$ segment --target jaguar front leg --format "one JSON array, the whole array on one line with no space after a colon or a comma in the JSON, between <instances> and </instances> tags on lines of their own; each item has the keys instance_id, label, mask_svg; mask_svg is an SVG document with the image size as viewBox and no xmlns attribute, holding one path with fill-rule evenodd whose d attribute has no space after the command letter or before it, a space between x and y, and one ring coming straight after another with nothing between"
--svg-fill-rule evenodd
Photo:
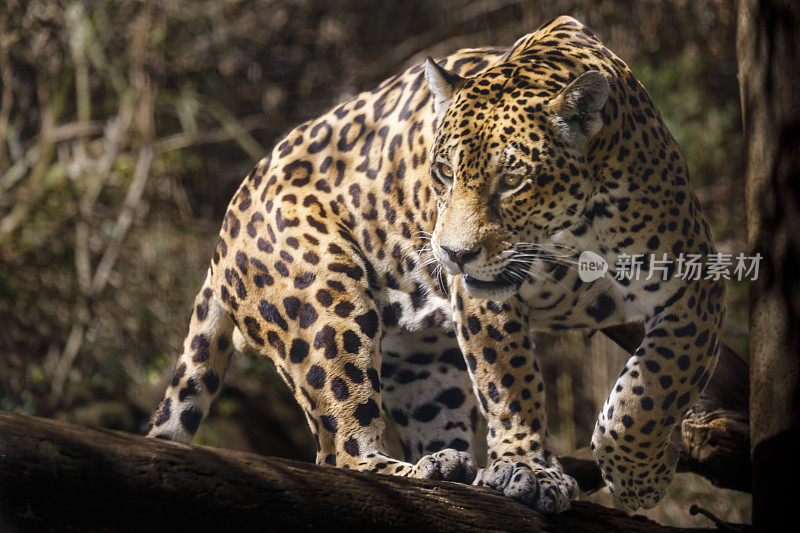
<instances>
[{"instance_id":1,"label":"jaguar front leg","mask_svg":"<svg viewBox=\"0 0 800 533\"><path fill-rule=\"evenodd\" d=\"M568 508L570 500L577 494L577 484L571 477L565 474L549 441L546 425L544 384L538 363L534 357L528 325L527 307L519 299L501 304L471 298L462 290L460 277L454 279L453 306L457 335L479 403L488 421L488 466L478 474L475 484L489 486L543 514L555 514Z\"/></svg>"},{"instance_id":2,"label":"jaguar front leg","mask_svg":"<svg viewBox=\"0 0 800 533\"><path fill-rule=\"evenodd\" d=\"M678 288L668 300L672 305L660 308L645 322L645 337L622 371L598 418L593 435L591 447L606 482L613 494L633 509L654 507L663 496L672 479L679 454L670 446L670 435L674 427L702 393L716 365L722 316L724 287L721 282L699 281L690 286Z\"/></svg>"}]
</instances>

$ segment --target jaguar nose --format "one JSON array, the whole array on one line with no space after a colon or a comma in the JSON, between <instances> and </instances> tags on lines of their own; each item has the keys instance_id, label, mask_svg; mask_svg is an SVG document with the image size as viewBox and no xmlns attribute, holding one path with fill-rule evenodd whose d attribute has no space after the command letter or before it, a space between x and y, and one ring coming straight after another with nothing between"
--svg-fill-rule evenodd
<instances>
[{"instance_id":1,"label":"jaguar nose","mask_svg":"<svg viewBox=\"0 0 800 533\"><path fill-rule=\"evenodd\" d=\"M449 259L463 269L464 264L472 260L478 256L482 248L480 247L473 249L467 249L453 250L444 246L440 246L441 250L447 255Z\"/></svg>"}]
</instances>

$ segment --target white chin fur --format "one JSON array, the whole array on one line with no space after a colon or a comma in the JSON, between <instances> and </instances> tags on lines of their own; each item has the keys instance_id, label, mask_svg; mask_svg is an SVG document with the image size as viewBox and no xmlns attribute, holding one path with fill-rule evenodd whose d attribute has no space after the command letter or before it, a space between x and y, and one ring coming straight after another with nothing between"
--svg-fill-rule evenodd
<instances>
[{"instance_id":1,"label":"white chin fur","mask_svg":"<svg viewBox=\"0 0 800 533\"><path fill-rule=\"evenodd\" d=\"M485 289L472 286L467 283L463 283L464 286L469 296L474 298L497 301L503 301L509 298L515 294L518 288L511 286L500 289Z\"/></svg>"}]
</instances>

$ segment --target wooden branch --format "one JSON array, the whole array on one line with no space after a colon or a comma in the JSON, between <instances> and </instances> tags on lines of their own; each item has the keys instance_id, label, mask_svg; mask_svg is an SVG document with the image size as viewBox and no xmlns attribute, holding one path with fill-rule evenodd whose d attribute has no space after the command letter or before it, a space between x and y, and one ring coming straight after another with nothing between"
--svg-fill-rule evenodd
<instances>
[{"instance_id":1,"label":"wooden branch","mask_svg":"<svg viewBox=\"0 0 800 533\"><path fill-rule=\"evenodd\" d=\"M88 298L95 298L104 290L112 271L115 263L122 249L123 241L134 220L136 210L140 204L143 192L149 176L154 157L152 145L144 145L140 150L132 181L128 189L121 211L117 218L111 238L99 262L89 287ZM50 396L51 402L55 403L60 399L71 369L83 343L85 331L90 319L88 312L83 305L83 312L78 312L78 321L73 325L64 348L56 366L53 377Z\"/></svg>"},{"instance_id":2,"label":"wooden branch","mask_svg":"<svg viewBox=\"0 0 800 533\"><path fill-rule=\"evenodd\" d=\"M211 144L225 142L235 139L238 129L227 127L221 127L200 131L195 131L191 132L187 131L166 136L160 139L154 143L155 152L160 153L182 149L204 144ZM249 134L253 130L257 128L262 127L266 119L263 114L256 114L239 119L238 124L242 131ZM261 156L255 158L257 161Z\"/></svg>"},{"instance_id":3,"label":"wooden branch","mask_svg":"<svg viewBox=\"0 0 800 533\"><path fill-rule=\"evenodd\" d=\"M90 428L9 412L0 413L0 530L90 530L139 531L175 527L185 530L221 528L225 530L294 530L315 528L361 530L468 531L675 531L645 519L585 502L575 502L572 509L556 517L546 518L492 490L453 483L409 479L356 472L220 449L183 445L107 430Z\"/></svg>"},{"instance_id":4,"label":"wooden branch","mask_svg":"<svg viewBox=\"0 0 800 533\"><path fill-rule=\"evenodd\" d=\"M721 409L706 411L694 407L687 415L680 425L680 442L681 457L678 469L682 471L691 471L704 476L717 486L750 492L751 488L750 467L750 432L746 413Z\"/></svg>"}]
</instances>

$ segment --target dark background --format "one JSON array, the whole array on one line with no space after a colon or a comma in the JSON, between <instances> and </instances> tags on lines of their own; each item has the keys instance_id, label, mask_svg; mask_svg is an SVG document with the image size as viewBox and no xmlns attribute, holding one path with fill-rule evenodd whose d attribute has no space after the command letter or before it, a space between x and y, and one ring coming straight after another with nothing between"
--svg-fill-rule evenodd
<instances>
[{"instance_id":1,"label":"dark background","mask_svg":"<svg viewBox=\"0 0 800 533\"><path fill-rule=\"evenodd\" d=\"M173 0L160 2L7 0L0 11L0 408L137 432L162 393L187 326L191 303L202 281L226 204L245 173L288 129L429 55L442 56L462 47L509 44L557 15L569 14L583 21L634 70L653 98L688 159L692 177L721 252L745 252L742 135L736 67L734 2L728 0L610 1L354 1ZM267 361L236 357L224 389L194 442L307 460L314 456L304 419ZM626 356L602 336L572 335L539 339L547 379L549 420L561 453L587 447L595 416ZM749 521L750 496L716 489L699 477L681 474L666 501L648 515L665 524L711 525L706 519L688 515L690 503L698 503L731 522ZM747 282L730 282L725 340L747 358ZM155 146L151 165L142 154L144 145ZM594 499L614 505L604 490Z\"/></svg>"}]
</instances>

